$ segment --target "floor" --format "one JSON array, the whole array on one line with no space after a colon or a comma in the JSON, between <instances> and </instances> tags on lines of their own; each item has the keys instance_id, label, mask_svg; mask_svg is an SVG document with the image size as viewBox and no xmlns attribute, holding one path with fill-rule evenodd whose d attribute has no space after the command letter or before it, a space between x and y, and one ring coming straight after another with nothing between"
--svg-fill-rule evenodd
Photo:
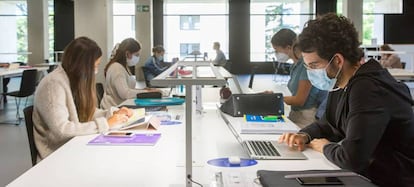
<instances>
[{"instance_id":1,"label":"floor","mask_svg":"<svg viewBox=\"0 0 414 187\"><path fill-rule=\"evenodd\" d=\"M25 124L23 119L19 125L9 124L0 124L0 186L5 186L23 173L27 170L31 168L30 152ZM6 103L3 110L0 110L0 122L16 122L16 106L15 101L13 97L8 97L8 103ZM20 78L12 78L8 86L10 91L18 90L20 85ZM28 98L27 106L31 105L33 101L33 96ZM20 113L22 117L23 115L22 109L24 108L24 100L22 100L21 108Z\"/></svg>"}]
</instances>

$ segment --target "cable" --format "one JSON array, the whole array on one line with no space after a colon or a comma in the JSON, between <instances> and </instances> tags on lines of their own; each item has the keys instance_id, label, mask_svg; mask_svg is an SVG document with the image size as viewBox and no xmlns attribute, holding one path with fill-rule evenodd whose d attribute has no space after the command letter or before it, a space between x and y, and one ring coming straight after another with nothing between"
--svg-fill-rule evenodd
<instances>
[{"instance_id":1,"label":"cable","mask_svg":"<svg viewBox=\"0 0 414 187\"><path fill-rule=\"evenodd\" d=\"M203 187L203 185L197 182L193 181L191 176L189 173L187 176L187 179L191 182L200 186L201 187Z\"/></svg>"}]
</instances>

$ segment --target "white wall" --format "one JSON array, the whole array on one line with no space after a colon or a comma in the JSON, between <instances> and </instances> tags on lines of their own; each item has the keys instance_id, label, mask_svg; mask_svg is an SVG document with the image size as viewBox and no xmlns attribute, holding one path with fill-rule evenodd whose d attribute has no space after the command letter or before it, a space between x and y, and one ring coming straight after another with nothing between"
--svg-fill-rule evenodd
<instances>
[{"instance_id":1,"label":"white wall","mask_svg":"<svg viewBox=\"0 0 414 187\"><path fill-rule=\"evenodd\" d=\"M101 48L103 53L100 66L99 67L99 72L97 76L97 82L104 83L104 68L108 61L113 46L113 42L112 11L112 0L74 0L74 4L75 38L82 36L86 36L96 41Z\"/></svg>"},{"instance_id":2,"label":"white wall","mask_svg":"<svg viewBox=\"0 0 414 187\"><path fill-rule=\"evenodd\" d=\"M136 78L139 82L140 81L144 80L143 72L141 68L144 64L147 58L152 55L153 39L153 23L152 18L153 10L152 0L135 0L135 6L139 5L149 5L149 12L135 12L135 23L136 39L141 43L142 47L141 51L140 52L140 62L136 65L135 72Z\"/></svg>"}]
</instances>

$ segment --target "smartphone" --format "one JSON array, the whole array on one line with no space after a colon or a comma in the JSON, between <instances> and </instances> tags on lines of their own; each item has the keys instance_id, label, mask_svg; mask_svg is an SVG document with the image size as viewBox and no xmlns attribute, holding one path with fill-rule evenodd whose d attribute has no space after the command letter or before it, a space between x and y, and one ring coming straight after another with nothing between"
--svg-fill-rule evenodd
<instances>
[{"instance_id":1,"label":"smartphone","mask_svg":"<svg viewBox=\"0 0 414 187\"><path fill-rule=\"evenodd\" d=\"M108 132L104 134L104 136L113 137L132 137L134 134L131 132L116 132L112 131L114 132Z\"/></svg>"},{"instance_id":2,"label":"smartphone","mask_svg":"<svg viewBox=\"0 0 414 187\"><path fill-rule=\"evenodd\" d=\"M296 178L296 180L300 183L298 184L305 185L344 185L344 183L336 177L303 177L301 178Z\"/></svg>"}]
</instances>

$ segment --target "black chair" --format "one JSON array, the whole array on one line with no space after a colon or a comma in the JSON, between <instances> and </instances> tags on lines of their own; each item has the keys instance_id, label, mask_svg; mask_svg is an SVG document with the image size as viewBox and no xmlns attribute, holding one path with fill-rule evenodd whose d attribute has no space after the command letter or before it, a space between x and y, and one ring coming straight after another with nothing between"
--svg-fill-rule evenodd
<instances>
[{"instance_id":1,"label":"black chair","mask_svg":"<svg viewBox=\"0 0 414 187\"><path fill-rule=\"evenodd\" d=\"M20 108L21 98L27 97L26 98L25 106L27 104L27 100L30 95L34 94L36 86L37 80L37 70L35 69L27 69L29 70L24 70L22 76L21 80L20 89L16 91L5 93L5 96L10 96L15 97L16 107L17 111L16 116L18 123L15 124L17 125L19 124L21 119L20 114Z\"/></svg>"},{"instance_id":2,"label":"black chair","mask_svg":"<svg viewBox=\"0 0 414 187\"><path fill-rule=\"evenodd\" d=\"M33 106L28 106L23 110L24 114L25 121L26 125L27 132L29 143L30 148L32 165L34 166L36 164L37 160L37 156L38 152L34 141L33 126L34 126L32 118L33 110Z\"/></svg>"},{"instance_id":3,"label":"black chair","mask_svg":"<svg viewBox=\"0 0 414 187\"><path fill-rule=\"evenodd\" d=\"M401 62L402 68L403 69L405 69L406 65L406 62Z\"/></svg>"},{"instance_id":4,"label":"black chair","mask_svg":"<svg viewBox=\"0 0 414 187\"><path fill-rule=\"evenodd\" d=\"M98 103L98 107L100 107L100 103L103 97L104 93L104 88L102 83L96 83L96 91Z\"/></svg>"}]
</instances>

